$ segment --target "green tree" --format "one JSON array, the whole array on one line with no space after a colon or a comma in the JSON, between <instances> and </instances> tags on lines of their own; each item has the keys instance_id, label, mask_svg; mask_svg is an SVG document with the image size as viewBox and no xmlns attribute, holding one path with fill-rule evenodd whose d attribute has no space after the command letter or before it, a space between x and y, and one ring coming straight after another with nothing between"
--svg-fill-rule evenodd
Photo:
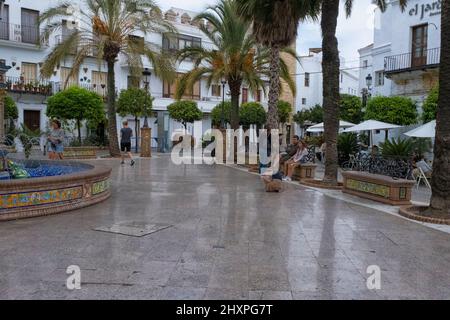
<instances>
[{"instance_id":1,"label":"green tree","mask_svg":"<svg viewBox=\"0 0 450 320\"><path fill-rule=\"evenodd\" d=\"M10 119L14 120L18 119L19 115L17 106L15 102L11 97L7 96L5 96L4 101L4 109L5 107L4 118L6 119Z\"/></svg>"},{"instance_id":2,"label":"green tree","mask_svg":"<svg viewBox=\"0 0 450 320\"><path fill-rule=\"evenodd\" d=\"M278 116L279 122L283 124L287 123L292 112L292 105L288 102L283 100L279 100L277 109L278 111Z\"/></svg>"},{"instance_id":3,"label":"green tree","mask_svg":"<svg viewBox=\"0 0 450 320\"><path fill-rule=\"evenodd\" d=\"M168 106L169 116L173 119L183 124L184 128L187 129L187 123L192 123L201 120L203 117L203 113L198 107L196 102L192 101L178 101Z\"/></svg>"},{"instance_id":4,"label":"green tree","mask_svg":"<svg viewBox=\"0 0 450 320\"><path fill-rule=\"evenodd\" d=\"M364 113L362 110L362 101L359 97L351 95L346 94L342 94L340 100L340 119L346 121L353 123L358 124L362 122L364 118Z\"/></svg>"},{"instance_id":5,"label":"green tree","mask_svg":"<svg viewBox=\"0 0 450 320\"><path fill-rule=\"evenodd\" d=\"M315 105L314 107L297 112L298 113L294 115L294 121L302 127L304 127L305 122L310 122L314 124L322 123L323 121L323 107L319 105Z\"/></svg>"},{"instance_id":6,"label":"green tree","mask_svg":"<svg viewBox=\"0 0 450 320\"><path fill-rule=\"evenodd\" d=\"M416 103L411 98L397 96L395 97L390 97L378 96L369 100L367 105L365 117L366 120L376 120L403 126L406 125L416 124L418 119L418 115Z\"/></svg>"},{"instance_id":7,"label":"green tree","mask_svg":"<svg viewBox=\"0 0 450 320\"><path fill-rule=\"evenodd\" d=\"M49 98L47 102L47 111L46 113L49 118L56 118L64 120L75 120L78 128L78 140L81 145L81 122L84 120L89 120L99 122L105 119L104 104L102 99L98 94L75 86L58 93Z\"/></svg>"},{"instance_id":8,"label":"green tree","mask_svg":"<svg viewBox=\"0 0 450 320\"><path fill-rule=\"evenodd\" d=\"M253 24L252 30L258 42L263 45L270 48L270 73L269 77L270 81L269 101L267 125L269 129L279 129L279 122L277 109L280 92L280 71L283 72L283 67L279 64L282 60L280 57L280 52L283 48L291 46L297 37L299 22L308 18L316 19L320 11L320 0L237 0L241 15ZM295 91L293 93L295 97Z\"/></svg>"},{"instance_id":9,"label":"green tree","mask_svg":"<svg viewBox=\"0 0 450 320\"><path fill-rule=\"evenodd\" d=\"M194 18L194 22L207 21L207 25L201 24L200 29L216 48L200 47L188 47L179 52L179 61L194 60L194 68L182 76L178 82L176 95L179 100L187 92L191 91L195 83L200 80L206 78L206 83L210 86L215 83L219 83L225 78L230 89L231 103L231 112L230 121L233 129L239 129L239 99L244 83L254 95L259 90L266 91L264 78L268 78L271 74L270 63L270 52L263 47L258 45L251 33L251 22L240 18L239 9L235 0L220 0L218 4L210 7L203 13ZM295 94L295 82L285 62L281 61L277 76L285 81ZM292 49L287 48L282 50L291 56L296 56Z\"/></svg>"},{"instance_id":10,"label":"green tree","mask_svg":"<svg viewBox=\"0 0 450 320\"><path fill-rule=\"evenodd\" d=\"M231 102L227 101L224 103L220 103L214 107L211 113L212 122L213 126L219 127L221 126L222 118L222 111L225 124L230 124L230 122ZM222 108L222 104L223 106L223 111Z\"/></svg>"},{"instance_id":11,"label":"green tree","mask_svg":"<svg viewBox=\"0 0 450 320\"><path fill-rule=\"evenodd\" d=\"M80 7L84 8L77 12L67 1L48 9L40 15L39 24L44 27L42 42L47 41L50 37L63 28L65 21L81 19L83 24L90 24L76 28L51 50L42 67L41 72L44 78L50 78L58 65L69 56L73 56L73 65L70 73L67 78L78 77L80 68L85 60L93 54L98 61L104 61L107 65L107 86L108 128L110 143L110 152L112 156L120 156L118 140L116 117L115 66L120 53L128 59L131 75L137 77L142 76L142 56L148 58L154 67L153 74L171 82L175 76L173 63L169 56L161 53L156 44L147 42L135 36L136 33L147 35L153 32L174 32L173 26L163 18L161 10L153 0L83 0Z\"/></svg>"},{"instance_id":12,"label":"green tree","mask_svg":"<svg viewBox=\"0 0 450 320\"><path fill-rule=\"evenodd\" d=\"M266 120L266 112L264 108L260 103L254 102L250 102L248 103L244 103L240 108L240 124L247 128L251 125L257 125L258 128L265 124Z\"/></svg>"},{"instance_id":13,"label":"green tree","mask_svg":"<svg viewBox=\"0 0 450 320\"><path fill-rule=\"evenodd\" d=\"M439 90L438 86L432 90L427 98L424 102L423 107L422 122L427 123L431 121L436 119L436 114L438 106Z\"/></svg>"},{"instance_id":14,"label":"green tree","mask_svg":"<svg viewBox=\"0 0 450 320\"><path fill-rule=\"evenodd\" d=\"M149 114L152 110L153 103L154 99L147 90L142 89L138 88L132 88L121 91L117 104L117 113L122 117L130 115L135 116L136 149L139 140L139 136L138 119L144 116Z\"/></svg>"}]
</instances>

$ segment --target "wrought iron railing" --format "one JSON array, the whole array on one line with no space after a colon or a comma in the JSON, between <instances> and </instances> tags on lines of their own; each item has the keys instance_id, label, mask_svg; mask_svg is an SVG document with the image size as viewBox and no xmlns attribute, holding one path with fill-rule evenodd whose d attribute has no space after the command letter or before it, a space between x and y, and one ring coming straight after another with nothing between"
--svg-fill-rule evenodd
<instances>
[{"instance_id":1,"label":"wrought iron railing","mask_svg":"<svg viewBox=\"0 0 450 320\"><path fill-rule=\"evenodd\" d=\"M15 24L8 23L4 21L0 21L0 40L5 40L20 43L39 45L41 44L41 37L42 30L36 26L29 26L25 25ZM48 45L48 43L42 43L44 45Z\"/></svg>"},{"instance_id":2,"label":"wrought iron railing","mask_svg":"<svg viewBox=\"0 0 450 320\"><path fill-rule=\"evenodd\" d=\"M14 77L6 77L6 91L11 92L17 93L38 94L47 96L53 94L53 82L43 80L31 79L27 79L23 77L18 78Z\"/></svg>"},{"instance_id":3,"label":"wrought iron railing","mask_svg":"<svg viewBox=\"0 0 450 320\"><path fill-rule=\"evenodd\" d=\"M390 56L385 57L384 63L385 65L385 73L396 72L412 69L418 69L429 66L434 66L439 65L440 61L440 48L435 48L433 49L428 49L423 52L422 56L415 56L412 52Z\"/></svg>"}]
</instances>

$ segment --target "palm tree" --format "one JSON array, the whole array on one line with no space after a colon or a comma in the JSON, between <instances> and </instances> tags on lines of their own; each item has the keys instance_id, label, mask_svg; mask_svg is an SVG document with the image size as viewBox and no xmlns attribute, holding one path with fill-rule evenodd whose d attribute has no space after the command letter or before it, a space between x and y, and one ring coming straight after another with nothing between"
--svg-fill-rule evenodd
<instances>
[{"instance_id":1,"label":"palm tree","mask_svg":"<svg viewBox=\"0 0 450 320\"><path fill-rule=\"evenodd\" d=\"M181 98L186 91L190 90L197 81L205 77L209 88L214 83L219 83L224 79L228 82L231 98L231 125L233 129L239 129L239 98L242 85L246 85L252 93L256 93L261 87L265 94L265 83L264 78L268 78L273 74L269 67L270 55L269 51L258 44L251 32L251 22L242 18L239 14L239 9L235 0L221 0L217 5L209 7L205 12L195 17L195 21L206 21L206 24L200 24L200 28L212 43L215 48L197 47L191 47L181 50L178 55L180 62L189 59L194 61L194 68L180 78L177 88L177 98ZM295 92L295 83L285 62L281 60L279 64L279 71L275 74L278 78L277 83L280 84L280 77L287 82L292 91ZM294 50L286 47L281 50L297 58Z\"/></svg>"},{"instance_id":2,"label":"palm tree","mask_svg":"<svg viewBox=\"0 0 450 320\"><path fill-rule=\"evenodd\" d=\"M112 156L120 156L118 140L116 118L115 65L121 53L128 59L131 75L140 78L142 74L142 56L146 56L153 65L155 75L165 79L173 79L174 75L173 63L166 56L161 54L157 45L145 42L143 38L136 37L136 34L146 35L152 32L175 32L173 26L164 20L161 10L153 0L84 0L81 8L74 8L69 1L64 2L43 12L39 20L39 25L45 25L42 41L47 41L51 35L63 28L65 19L79 22L79 26L75 28L56 45L46 59L42 67L41 72L43 77L49 78L60 62L69 56L73 56L73 65L65 85L70 78L78 76L80 68L86 58L91 57L107 64L107 95L108 117L108 130L110 141L110 152Z\"/></svg>"},{"instance_id":3,"label":"palm tree","mask_svg":"<svg viewBox=\"0 0 450 320\"><path fill-rule=\"evenodd\" d=\"M336 33L337 24L339 13L339 6L340 0L328 0L322 1L321 16L321 25L323 41L322 45L323 53L323 97L324 119L324 136L327 148L326 153L327 154L325 168L324 182L331 185L337 185L338 173L338 161L337 140L339 128L339 102L340 98L339 85L340 63L338 44ZM347 17L351 15L354 0L345 0L345 6ZM386 0L377 0L376 3L383 13L386 10L387 4ZM399 3L403 11L406 6L407 0L400 0Z\"/></svg>"},{"instance_id":4,"label":"palm tree","mask_svg":"<svg viewBox=\"0 0 450 320\"><path fill-rule=\"evenodd\" d=\"M436 131L435 154L432 177L432 195L430 209L431 213L436 213L448 218L450 214L450 168L449 164L450 154L450 127L448 124L450 121L450 108L447 103L450 98L450 80L449 76L450 72L450 4L448 0L442 1L441 22L441 52L439 90L439 99L437 111L437 122Z\"/></svg>"},{"instance_id":5,"label":"palm tree","mask_svg":"<svg viewBox=\"0 0 450 320\"><path fill-rule=\"evenodd\" d=\"M269 104L268 117L267 124L269 129L279 129L279 124L278 113L277 109L281 86L280 81L280 52L282 48L291 46L297 37L299 22L308 18L316 19L320 11L320 0L237 0L239 6L240 14L247 20L252 22L253 33L259 43L270 48L270 81Z\"/></svg>"}]
</instances>

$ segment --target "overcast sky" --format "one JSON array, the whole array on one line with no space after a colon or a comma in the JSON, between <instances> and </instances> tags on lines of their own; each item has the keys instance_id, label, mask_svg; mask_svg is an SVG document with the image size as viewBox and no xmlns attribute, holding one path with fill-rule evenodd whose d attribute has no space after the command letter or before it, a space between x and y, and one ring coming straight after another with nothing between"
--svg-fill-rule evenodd
<instances>
[{"instance_id":1,"label":"overcast sky","mask_svg":"<svg viewBox=\"0 0 450 320\"><path fill-rule=\"evenodd\" d=\"M352 66L357 65L358 53L358 49L370 44L373 40L373 17L374 7L369 0L359 0L354 2L354 8L352 16L347 20L344 10L341 8L338 29L339 48L348 65ZM307 54L310 47L321 47L321 37L320 26L317 21L316 23L308 23L302 24L299 31L298 48L300 55ZM208 5L216 4L216 0L157 0L164 10L172 6L186 9L194 11L200 11Z\"/></svg>"}]
</instances>

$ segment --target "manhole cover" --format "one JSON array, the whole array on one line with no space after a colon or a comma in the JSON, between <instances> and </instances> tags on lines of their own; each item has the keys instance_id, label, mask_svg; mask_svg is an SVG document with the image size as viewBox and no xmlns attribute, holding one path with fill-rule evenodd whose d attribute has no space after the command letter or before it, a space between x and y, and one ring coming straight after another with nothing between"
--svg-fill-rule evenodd
<instances>
[{"instance_id":1,"label":"manhole cover","mask_svg":"<svg viewBox=\"0 0 450 320\"><path fill-rule=\"evenodd\" d=\"M127 222L123 223L119 223L109 226L102 226L93 229L96 231L98 231L118 234L136 237L142 237L172 227L172 225L162 224L148 224L133 222Z\"/></svg>"}]
</instances>

